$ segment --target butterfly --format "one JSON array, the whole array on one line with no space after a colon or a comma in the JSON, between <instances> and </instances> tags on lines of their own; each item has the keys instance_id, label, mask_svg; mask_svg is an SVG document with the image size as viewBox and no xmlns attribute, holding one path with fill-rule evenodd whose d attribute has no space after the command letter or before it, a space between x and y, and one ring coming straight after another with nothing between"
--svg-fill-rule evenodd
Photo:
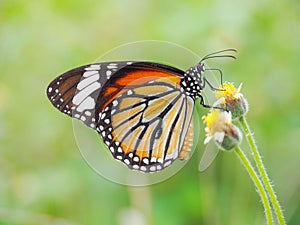
<instances>
[{"instance_id":1,"label":"butterfly","mask_svg":"<svg viewBox=\"0 0 300 225\"><path fill-rule=\"evenodd\" d=\"M207 83L215 91L204 75L205 70L219 70L222 79L222 70L212 68L206 69L204 65L205 60L218 57L227 57L236 58L232 55L220 53L237 51L233 49L227 49L209 54L202 58L198 64L184 71L169 65L151 62L139 61L123 61L94 63L75 68L59 76L51 82L47 88L47 95L50 101L59 111L79 120L89 127L95 130L102 137L103 141L114 158L121 161L131 169L146 172L154 172L159 171L169 166L177 159L189 159L193 143L193 125L192 120L195 100L199 98L201 106L212 107L206 104L201 93Z\"/></svg>"}]
</instances>

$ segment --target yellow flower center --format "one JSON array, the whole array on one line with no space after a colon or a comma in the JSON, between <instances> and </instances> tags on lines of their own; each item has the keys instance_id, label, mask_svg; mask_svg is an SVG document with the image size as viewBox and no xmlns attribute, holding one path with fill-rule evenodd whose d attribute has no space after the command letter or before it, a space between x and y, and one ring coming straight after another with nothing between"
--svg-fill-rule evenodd
<instances>
[{"instance_id":1,"label":"yellow flower center","mask_svg":"<svg viewBox=\"0 0 300 225\"><path fill-rule=\"evenodd\" d=\"M207 115L202 117L203 121L206 123L206 127L205 130L207 134L207 136L212 136L217 132L223 132L225 127L229 125L231 125L231 113L225 111L223 112L219 111L221 110L216 110L212 109Z\"/></svg>"},{"instance_id":2,"label":"yellow flower center","mask_svg":"<svg viewBox=\"0 0 300 225\"><path fill-rule=\"evenodd\" d=\"M232 83L227 82L220 86L221 91L216 91L216 98L218 99L223 98L227 100L236 100L238 99L243 95L240 93L241 85L240 85L237 90Z\"/></svg>"},{"instance_id":3,"label":"yellow flower center","mask_svg":"<svg viewBox=\"0 0 300 225\"><path fill-rule=\"evenodd\" d=\"M206 124L208 129L211 130L212 130L212 128L218 119L220 114L220 111L218 110L213 110L206 115L208 116L203 116L202 118L203 120Z\"/></svg>"}]
</instances>

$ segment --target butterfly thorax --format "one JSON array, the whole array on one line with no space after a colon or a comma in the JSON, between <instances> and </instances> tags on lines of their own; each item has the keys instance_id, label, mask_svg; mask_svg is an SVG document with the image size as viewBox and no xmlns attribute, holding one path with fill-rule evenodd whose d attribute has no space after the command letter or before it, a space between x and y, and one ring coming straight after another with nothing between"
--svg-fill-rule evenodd
<instances>
[{"instance_id":1,"label":"butterfly thorax","mask_svg":"<svg viewBox=\"0 0 300 225\"><path fill-rule=\"evenodd\" d=\"M200 63L199 64L195 66L188 69L185 73L180 84L181 84L181 90L182 90L188 95L195 99L196 98L200 97L201 91L204 87L203 85L204 83L202 73L205 71L204 64Z\"/></svg>"}]
</instances>

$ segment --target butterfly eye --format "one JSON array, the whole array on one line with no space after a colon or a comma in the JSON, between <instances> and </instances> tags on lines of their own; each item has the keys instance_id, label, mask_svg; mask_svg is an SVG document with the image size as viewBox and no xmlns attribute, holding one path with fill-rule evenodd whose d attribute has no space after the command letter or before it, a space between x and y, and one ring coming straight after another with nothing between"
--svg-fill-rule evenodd
<instances>
[{"instance_id":1,"label":"butterfly eye","mask_svg":"<svg viewBox=\"0 0 300 225\"><path fill-rule=\"evenodd\" d=\"M199 74L203 73L205 71L205 67L203 63L200 63L196 65L197 71Z\"/></svg>"}]
</instances>

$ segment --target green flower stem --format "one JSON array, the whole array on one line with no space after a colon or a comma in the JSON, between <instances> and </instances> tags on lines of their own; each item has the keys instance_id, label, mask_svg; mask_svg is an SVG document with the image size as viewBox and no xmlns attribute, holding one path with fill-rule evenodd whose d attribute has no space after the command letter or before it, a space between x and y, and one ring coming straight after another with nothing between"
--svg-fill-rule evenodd
<instances>
[{"instance_id":1,"label":"green flower stem","mask_svg":"<svg viewBox=\"0 0 300 225\"><path fill-rule=\"evenodd\" d=\"M242 127L251 149L253 153L254 159L258 168L260 175L265 186L266 190L269 195L271 202L273 206L280 225L286 225L285 219L284 218L283 213L276 195L272 186L270 180L268 176L261 157L255 142L254 138L247 121L245 117L244 116L239 119L239 120Z\"/></svg>"},{"instance_id":2,"label":"green flower stem","mask_svg":"<svg viewBox=\"0 0 300 225\"><path fill-rule=\"evenodd\" d=\"M254 183L256 187L263 204L263 206L265 210L265 214L267 222L267 225L274 225L273 220L271 208L270 206L268 197L263 185L257 174L253 168L253 167L249 161L246 156L240 148L239 146L235 147L235 152L240 160L242 164L243 164L251 178Z\"/></svg>"}]
</instances>

